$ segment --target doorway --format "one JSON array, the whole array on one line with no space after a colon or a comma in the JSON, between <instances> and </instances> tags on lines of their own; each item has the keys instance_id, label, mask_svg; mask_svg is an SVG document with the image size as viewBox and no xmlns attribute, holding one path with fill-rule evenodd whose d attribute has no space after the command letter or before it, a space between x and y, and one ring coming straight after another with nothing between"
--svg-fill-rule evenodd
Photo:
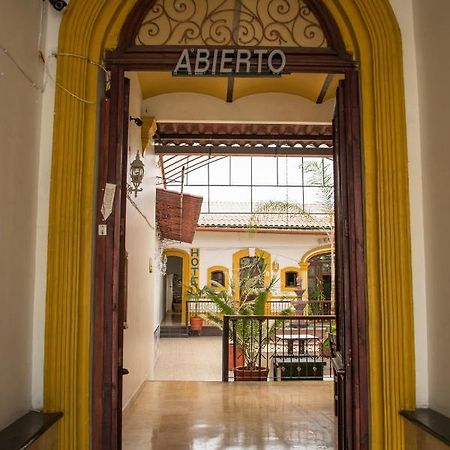
<instances>
[{"instance_id":1,"label":"doorway","mask_svg":"<svg viewBox=\"0 0 450 450\"><path fill-rule=\"evenodd\" d=\"M359 140L358 75L355 62L350 60L336 34L336 30L329 30L331 22L321 22L326 36L331 41L336 38L336 52L324 58L322 52L308 54L295 52L288 53L292 71L297 73L308 72L340 73L346 79L340 82L335 123L335 146L337 190L337 252L341 259L337 264L337 311L340 316L339 321L342 332L337 346L345 361L352 352L352 371L341 377L343 407L341 412L346 424L341 426L345 448L351 448L354 442L361 443L359 448L363 449L367 434L367 414L363 414L353 421L355 413L352 405L356 402L360 407L358 411L367 411L367 367L366 352L364 346L365 338L359 338L359 334L351 331L365 329L365 321L356 323L356 317L364 317L365 301L364 288L365 282L363 270L355 270L356 264L364 260L363 249L358 245L354 245L354 241L363 242L362 227L361 168L351 160L353 156L357 159L360 153ZM155 58L152 62L145 62L142 51L134 55L128 51L120 56L121 49L108 57L112 75L112 85L111 99L113 106L112 127L118 128L117 141L122 141L120 126L124 121L123 112L124 100L123 96L124 72L128 67L137 70L159 70L171 67L180 49L172 49L163 60L159 57L161 50L153 48L147 53ZM136 10L136 15L129 27L149 9L143 1ZM322 19L327 12L311 6L309 10ZM120 317L114 317L110 320L120 323ZM120 349L113 348L111 352L120 354ZM350 308L351 293L354 306ZM358 430L350 425L358 423ZM119 215L116 219L120 221L124 218ZM116 148L117 142L109 143ZM115 331L120 334L120 326ZM115 410L112 414L120 414ZM97 270L103 269L97 265Z\"/></svg>"}]
</instances>

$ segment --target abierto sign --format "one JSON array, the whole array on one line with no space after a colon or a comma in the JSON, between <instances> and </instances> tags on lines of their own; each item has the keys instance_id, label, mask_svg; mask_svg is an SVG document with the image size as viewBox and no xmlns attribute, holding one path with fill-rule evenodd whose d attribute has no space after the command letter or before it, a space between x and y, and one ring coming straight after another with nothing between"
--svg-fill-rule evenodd
<instances>
[{"instance_id":1,"label":"abierto sign","mask_svg":"<svg viewBox=\"0 0 450 450\"><path fill-rule=\"evenodd\" d=\"M278 49L273 50L256 48L257 49L212 49L203 48L199 49L183 49L173 73L174 76L280 76L283 72L286 65L286 56L282 50Z\"/></svg>"}]
</instances>

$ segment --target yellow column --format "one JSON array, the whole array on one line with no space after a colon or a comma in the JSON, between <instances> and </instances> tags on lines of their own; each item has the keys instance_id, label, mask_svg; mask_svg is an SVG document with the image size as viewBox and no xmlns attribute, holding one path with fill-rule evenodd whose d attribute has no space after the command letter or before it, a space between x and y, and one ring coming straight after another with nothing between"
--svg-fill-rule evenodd
<instances>
[{"instance_id":1,"label":"yellow column","mask_svg":"<svg viewBox=\"0 0 450 450\"><path fill-rule=\"evenodd\" d=\"M301 262L299 263L300 271L300 277L302 280L302 285L305 290L303 297L304 301L309 299L308 292L308 271L310 264L311 263L305 262Z\"/></svg>"}]
</instances>

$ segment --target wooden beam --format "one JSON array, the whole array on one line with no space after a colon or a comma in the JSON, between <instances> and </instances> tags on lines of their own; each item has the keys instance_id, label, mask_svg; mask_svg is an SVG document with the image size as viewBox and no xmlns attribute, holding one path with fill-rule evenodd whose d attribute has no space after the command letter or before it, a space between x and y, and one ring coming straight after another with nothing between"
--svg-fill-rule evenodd
<instances>
[{"instance_id":1,"label":"wooden beam","mask_svg":"<svg viewBox=\"0 0 450 450\"><path fill-rule=\"evenodd\" d=\"M326 148L316 147L312 148L306 147L301 148L295 147L270 147L266 146L256 147L250 147L242 146L238 147L226 146L186 146L164 145L155 146L155 154L160 155L200 155L229 156L246 156L250 155L255 156L293 156L316 157L325 157L329 158L333 157L334 148L330 147Z\"/></svg>"},{"instance_id":2,"label":"wooden beam","mask_svg":"<svg viewBox=\"0 0 450 450\"><path fill-rule=\"evenodd\" d=\"M332 81L333 81L334 75L335 74L328 74L326 77L323 85L316 102L318 104L322 104L325 98Z\"/></svg>"},{"instance_id":3,"label":"wooden beam","mask_svg":"<svg viewBox=\"0 0 450 450\"><path fill-rule=\"evenodd\" d=\"M227 86L226 101L227 103L231 103L233 102L234 86L235 82L235 78L233 77L229 77L228 79Z\"/></svg>"}]
</instances>

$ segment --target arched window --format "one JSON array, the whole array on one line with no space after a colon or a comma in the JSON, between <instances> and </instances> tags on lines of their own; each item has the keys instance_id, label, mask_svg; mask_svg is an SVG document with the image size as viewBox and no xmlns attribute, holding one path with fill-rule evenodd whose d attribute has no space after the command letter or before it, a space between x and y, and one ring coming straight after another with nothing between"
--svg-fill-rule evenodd
<instances>
[{"instance_id":1,"label":"arched window","mask_svg":"<svg viewBox=\"0 0 450 450\"><path fill-rule=\"evenodd\" d=\"M331 300L332 279L332 275L331 271L332 267L331 260L331 253L326 253L312 257L309 261L308 276L308 292L309 300Z\"/></svg>"}]
</instances>

